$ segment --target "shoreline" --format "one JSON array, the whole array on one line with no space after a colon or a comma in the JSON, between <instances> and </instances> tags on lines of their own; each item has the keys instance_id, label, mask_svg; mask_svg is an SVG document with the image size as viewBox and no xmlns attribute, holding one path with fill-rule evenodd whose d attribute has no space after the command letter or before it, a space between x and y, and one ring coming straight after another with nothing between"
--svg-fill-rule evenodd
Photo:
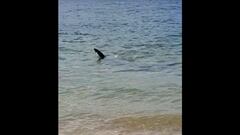
<instances>
[{"instance_id":1,"label":"shoreline","mask_svg":"<svg viewBox=\"0 0 240 135\"><path fill-rule=\"evenodd\" d=\"M84 119L83 118L75 119L69 119L61 121L60 119L59 124L59 135L160 135L181 135L182 129L181 115L179 114L165 114L163 115L152 115L132 116L134 115L128 116L123 116L115 118L107 119L102 118L94 116L95 117L88 117Z\"/></svg>"}]
</instances>

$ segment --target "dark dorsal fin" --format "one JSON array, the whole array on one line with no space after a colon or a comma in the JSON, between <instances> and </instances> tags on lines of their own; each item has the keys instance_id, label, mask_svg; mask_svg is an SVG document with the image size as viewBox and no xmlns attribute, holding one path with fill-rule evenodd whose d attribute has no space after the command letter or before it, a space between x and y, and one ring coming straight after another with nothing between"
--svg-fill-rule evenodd
<instances>
[{"instance_id":1,"label":"dark dorsal fin","mask_svg":"<svg viewBox=\"0 0 240 135\"><path fill-rule=\"evenodd\" d=\"M94 51L99 55L100 59L103 59L105 56L102 52L95 48L94 47Z\"/></svg>"}]
</instances>

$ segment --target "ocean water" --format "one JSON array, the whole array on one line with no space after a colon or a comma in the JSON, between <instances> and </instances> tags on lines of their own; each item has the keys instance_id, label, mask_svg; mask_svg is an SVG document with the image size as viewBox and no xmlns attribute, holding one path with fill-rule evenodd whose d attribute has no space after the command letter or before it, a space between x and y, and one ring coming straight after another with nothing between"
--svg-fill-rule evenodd
<instances>
[{"instance_id":1,"label":"ocean water","mask_svg":"<svg viewBox=\"0 0 240 135\"><path fill-rule=\"evenodd\" d=\"M182 17L181 0L59 0L59 134L64 135L128 135L134 134L138 135L142 134L147 135L164 135L181 134L182 90ZM106 55L105 59L98 61L98 57L92 48L97 48Z\"/></svg>"}]
</instances>

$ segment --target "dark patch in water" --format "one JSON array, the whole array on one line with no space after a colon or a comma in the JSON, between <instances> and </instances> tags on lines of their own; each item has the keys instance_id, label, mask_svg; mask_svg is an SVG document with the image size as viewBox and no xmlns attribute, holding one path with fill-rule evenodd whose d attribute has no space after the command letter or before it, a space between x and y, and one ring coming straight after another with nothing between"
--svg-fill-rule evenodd
<instances>
[{"instance_id":1,"label":"dark patch in water","mask_svg":"<svg viewBox=\"0 0 240 135\"><path fill-rule=\"evenodd\" d=\"M57 34L61 35L68 35L68 33L66 32L61 32Z\"/></svg>"},{"instance_id":2,"label":"dark patch in water","mask_svg":"<svg viewBox=\"0 0 240 135\"><path fill-rule=\"evenodd\" d=\"M87 33L75 32L74 31L74 35L80 35L87 36L92 34Z\"/></svg>"},{"instance_id":3,"label":"dark patch in water","mask_svg":"<svg viewBox=\"0 0 240 135\"><path fill-rule=\"evenodd\" d=\"M59 60L66 60L66 58L60 57L59 56Z\"/></svg>"},{"instance_id":4,"label":"dark patch in water","mask_svg":"<svg viewBox=\"0 0 240 135\"><path fill-rule=\"evenodd\" d=\"M173 66L181 64L182 63L169 63L171 64L167 64L167 66Z\"/></svg>"},{"instance_id":5,"label":"dark patch in water","mask_svg":"<svg viewBox=\"0 0 240 135\"><path fill-rule=\"evenodd\" d=\"M138 72L145 71L145 72L149 70L147 69L126 69L128 70L123 70L113 71L116 72Z\"/></svg>"}]
</instances>

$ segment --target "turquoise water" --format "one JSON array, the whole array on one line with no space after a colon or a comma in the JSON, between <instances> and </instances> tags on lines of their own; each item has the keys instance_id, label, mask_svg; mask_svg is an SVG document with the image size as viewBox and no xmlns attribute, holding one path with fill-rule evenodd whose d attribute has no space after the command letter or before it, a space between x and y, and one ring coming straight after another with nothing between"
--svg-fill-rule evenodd
<instances>
[{"instance_id":1,"label":"turquoise water","mask_svg":"<svg viewBox=\"0 0 240 135\"><path fill-rule=\"evenodd\" d=\"M59 113L60 133L65 134L94 134L89 132L91 128L94 132L95 127L105 123L98 120L114 120L122 117L149 116L155 117L159 115L167 116L172 115L181 115L182 101L181 97L182 85L182 35L181 0L60 0L59 3ZM99 48L107 57L101 61L97 61L98 57L92 48Z\"/></svg>"}]
</instances>

